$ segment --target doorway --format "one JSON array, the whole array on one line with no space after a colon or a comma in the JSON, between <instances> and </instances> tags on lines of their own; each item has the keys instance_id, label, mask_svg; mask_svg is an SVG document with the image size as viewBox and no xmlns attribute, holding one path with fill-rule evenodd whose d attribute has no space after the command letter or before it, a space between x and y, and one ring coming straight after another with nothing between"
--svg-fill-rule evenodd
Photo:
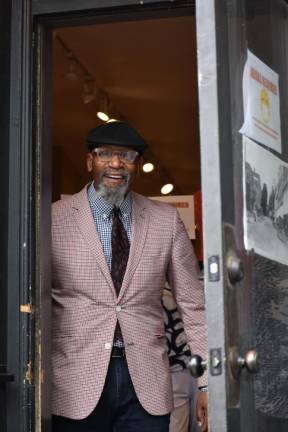
<instances>
[{"instance_id":1,"label":"doorway","mask_svg":"<svg viewBox=\"0 0 288 432\"><path fill-rule=\"evenodd\" d=\"M80 117L67 114L61 139L57 141L51 135L50 113L57 113L50 102L52 35L73 26L114 24L139 22L139 28L145 20L193 16L195 2L183 0L106 0L70 0L15 0L4 13L7 23L11 11L11 34L5 62L7 82L11 80L10 93L3 100L5 115L10 104L3 142L9 141L9 148L4 146L5 156L2 162L5 182L1 183L6 204L2 226L4 251L3 272L8 274L3 283L3 312L0 337L4 339L2 361L8 364L3 377L15 375L15 383L1 386L1 426L11 432L21 426L21 430L33 430L29 420L36 418L35 430L40 430L40 421L49 431L49 328L50 281L49 276L49 243L52 176L49 172L51 141L54 145L53 195L55 200L63 193L73 193L86 182L84 165L77 172L74 158L70 159L69 142L74 137L64 135ZM234 331L235 315L229 308L233 301L241 316L241 345L238 341L239 331L235 329L236 337L243 355L254 336L254 329L250 325L250 317L261 315L249 295L259 274L259 292L263 292L261 281L266 279L265 266L261 265L258 272L243 248L246 278L234 289L228 280L225 255L229 241L236 250L230 228L235 228L238 246L243 244L242 209L243 205L241 139L238 131L243 123L242 90L243 68L249 48L271 68L279 73L281 93L281 117L285 118L287 107L286 87L287 51L287 2L282 0L248 1L208 1L197 3L198 55L200 77L202 176L205 216L205 255L217 260L211 263L213 270L220 264L220 272L212 273L206 281L208 319L207 323L210 335L211 365L216 361L215 373L209 376L210 411L214 430L229 430L230 424L235 424L244 430L252 430L260 418L262 430L279 426L287 429L287 415L277 418L255 409L253 381L245 369L241 374L241 394L239 380L234 380L230 373L227 328ZM157 135L161 123L156 115L149 115L147 125L142 124L127 104L127 95L115 91L107 79L109 70L93 76L97 86L108 94L119 113L138 128L153 146L154 157L166 167L172 166L171 161L178 151L173 155L161 141L165 134ZM285 371L286 351L278 344L276 350L271 351L270 343L260 345L268 362L264 371ZM77 141L75 154L81 146L84 158L86 129L95 126L95 106L89 117L91 124L84 125ZM89 74L93 72L90 62L78 52L77 45L71 44L60 34L69 51L75 54ZM71 162L63 173L55 168L58 158ZM273 308L273 320L268 326L279 336L277 317ZM32 122L32 77L35 84L33 114L36 121ZM166 116L166 132L174 120L169 112ZM150 183L157 169L148 176L142 174L142 181ZM30 359L34 360L34 347L37 347L35 367L31 374ZM275 300L274 284L265 304ZM84 84L78 79L78 99L84 91ZM141 98L141 108L156 104ZM287 278L287 267L284 267L279 287ZM69 175L72 180L67 188L61 186ZM282 159L287 160L287 146L283 146ZM190 130L194 124L182 113ZM282 133L286 134L286 123L282 120ZM223 227L224 223L229 224L227 237ZM32 74L32 56L35 60L36 68ZM177 188L176 169L172 174ZM230 407L238 413L234 420ZM56 132L56 115L52 131ZM181 166L181 179L186 165ZM279 273L273 263L272 272ZM169 33L170 45L175 42ZM89 104L84 103L82 109L88 109ZM32 135L32 123L37 131ZM180 127L177 132L181 134L185 128ZM62 140L67 148L61 150ZM287 326L287 315L282 324ZM9 166L9 181L6 175Z\"/></svg>"},{"instance_id":2,"label":"doorway","mask_svg":"<svg viewBox=\"0 0 288 432\"><path fill-rule=\"evenodd\" d=\"M134 20L130 18L98 18L96 23L85 25L77 25L53 28L51 35L51 65L52 103L49 109L52 115L51 139L41 144L52 151L52 201L47 196L43 202L46 208L54 201L77 192L90 180L85 168L86 148L85 140L88 130L104 122L96 116L98 112L105 112L110 119L125 120L138 130L149 143L150 149L144 156L144 162L154 164L154 170L148 173L142 171L135 183L135 191L146 196L156 197L161 195L161 188L168 183L173 185L172 195L191 195L200 190L200 145L199 141L195 17L190 10L184 14L161 13L139 16ZM45 405L44 409L49 406L49 391L42 393L41 403ZM43 360L48 360L46 366L49 375L49 353L43 343ZM41 256L42 266L49 258L49 251L46 247ZM50 337L46 325L46 338ZM46 176L46 185L51 178ZM46 278L46 288L49 289ZM46 306L42 303L42 309Z\"/></svg>"}]
</instances>

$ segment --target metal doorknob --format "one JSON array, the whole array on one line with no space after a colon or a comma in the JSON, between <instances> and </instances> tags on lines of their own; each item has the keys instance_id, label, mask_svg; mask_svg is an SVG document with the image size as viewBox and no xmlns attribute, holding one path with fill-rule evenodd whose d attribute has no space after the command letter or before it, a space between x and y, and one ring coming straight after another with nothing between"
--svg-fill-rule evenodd
<instances>
[{"instance_id":1,"label":"metal doorknob","mask_svg":"<svg viewBox=\"0 0 288 432\"><path fill-rule=\"evenodd\" d=\"M259 359L258 352L254 349L248 350L244 357L240 356L237 358L238 366L241 369L246 368L249 373L254 374L258 372L259 368Z\"/></svg>"},{"instance_id":2,"label":"metal doorknob","mask_svg":"<svg viewBox=\"0 0 288 432\"><path fill-rule=\"evenodd\" d=\"M228 276L231 284L234 284L241 281L243 279L244 275L244 268L243 263L234 253L230 252L228 254L226 263L228 272Z\"/></svg>"},{"instance_id":3,"label":"metal doorknob","mask_svg":"<svg viewBox=\"0 0 288 432\"><path fill-rule=\"evenodd\" d=\"M191 374L194 378L197 378L203 375L207 367L207 362L203 360L201 356L197 355L193 355L190 359L188 364L188 368Z\"/></svg>"},{"instance_id":4,"label":"metal doorknob","mask_svg":"<svg viewBox=\"0 0 288 432\"><path fill-rule=\"evenodd\" d=\"M238 379L241 371L245 368L249 373L254 374L258 372L259 368L259 357L258 352L254 349L248 350L244 356L239 355L238 349L235 347L230 349L230 361L231 371L235 379Z\"/></svg>"}]
</instances>

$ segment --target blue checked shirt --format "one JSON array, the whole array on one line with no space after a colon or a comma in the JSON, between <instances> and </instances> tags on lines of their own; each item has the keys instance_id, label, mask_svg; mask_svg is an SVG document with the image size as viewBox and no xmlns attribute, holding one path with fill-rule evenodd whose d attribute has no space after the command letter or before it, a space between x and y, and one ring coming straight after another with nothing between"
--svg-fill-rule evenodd
<instances>
[{"instance_id":1,"label":"blue checked shirt","mask_svg":"<svg viewBox=\"0 0 288 432\"><path fill-rule=\"evenodd\" d=\"M88 188L88 199L96 227L103 249L107 264L111 272L112 254L111 238L112 228L112 214L113 206L100 197L96 197L96 192L93 183ZM131 243L132 223L132 199L131 194L127 194L127 195L119 207L121 212L120 217L128 237L129 243ZM121 348L125 346L121 340L114 340L113 345Z\"/></svg>"},{"instance_id":2,"label":"blue checked shirt","mask_svg":"<svg viewBox=\"0 0 288 432\"><path fill-rule=\"evenodd\" d=\"M103 249L107 264L111 272L112 252L111 242L112 224L112 214L113 206L100 197L97 198L95 188L92 182L88 189L88 199L91 209L96 227ZM132 198L129 192L119 207L121 212L120 217L127 234L129 242L131 243L132 223Z\"/></svg>"}]
</instances>

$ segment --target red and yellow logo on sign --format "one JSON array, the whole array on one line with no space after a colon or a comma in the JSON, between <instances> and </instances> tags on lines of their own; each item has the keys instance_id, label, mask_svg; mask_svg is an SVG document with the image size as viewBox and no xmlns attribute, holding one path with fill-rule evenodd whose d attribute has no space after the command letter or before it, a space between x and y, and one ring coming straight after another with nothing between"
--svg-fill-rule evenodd
<instances>
[{"instance_id":1,"label":"red and yellow logo on sign","mask_svg":"<svg viewBox=\"0 0 288 432\"><path fill-rule=\"evenodd\" d=\"M260 93L260 101L261 117L264 123L268 124L271 120L271 104L268 91L264 88L263 87Z\"/></svg>"}]
</instances>

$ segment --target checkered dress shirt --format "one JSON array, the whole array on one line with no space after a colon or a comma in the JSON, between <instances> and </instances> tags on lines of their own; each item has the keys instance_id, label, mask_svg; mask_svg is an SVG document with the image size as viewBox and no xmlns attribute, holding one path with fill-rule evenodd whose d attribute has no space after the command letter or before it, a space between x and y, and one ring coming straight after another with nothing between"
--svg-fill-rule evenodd
<instances>
[{"instance_id":1,"label":"checkered dress shirt","mask_svg":"<svg viewBox=\"0 0 288 432\"><path fill-rule=\"evenodd\" d=\"M107 264L111 272L112 252L111 242L112 222L112 214L113 206L100 197L97 197L95 189L93 183L88 187L88 198L91 209L98 234L103 247L103 249ZM131 243L132 223L132 199L131 194L128 194L123 201L120 206L121 213L120 218L127 233L129 243Z\"/></svg>"},{"instance_id":2,"label":"checkered dress shirt","mask_svg":"<svg viewBox=\"0 0 288 432\"><path fill-rule=\"evenodd\" d=\"M102 198L97 196L93 183L88 188L88 200L92 211L93 217L100 240L101 241L106 261L111 272L112 254L111 236L112 230L112 216L113 206L107 202ZM132 221L132 201L131 194L128 194L120 205L120 218L127 233L129 243L131 243ZM119 347L124 347L123 341L116 339L112 345Z\"/></svg>"}]
</instances>

